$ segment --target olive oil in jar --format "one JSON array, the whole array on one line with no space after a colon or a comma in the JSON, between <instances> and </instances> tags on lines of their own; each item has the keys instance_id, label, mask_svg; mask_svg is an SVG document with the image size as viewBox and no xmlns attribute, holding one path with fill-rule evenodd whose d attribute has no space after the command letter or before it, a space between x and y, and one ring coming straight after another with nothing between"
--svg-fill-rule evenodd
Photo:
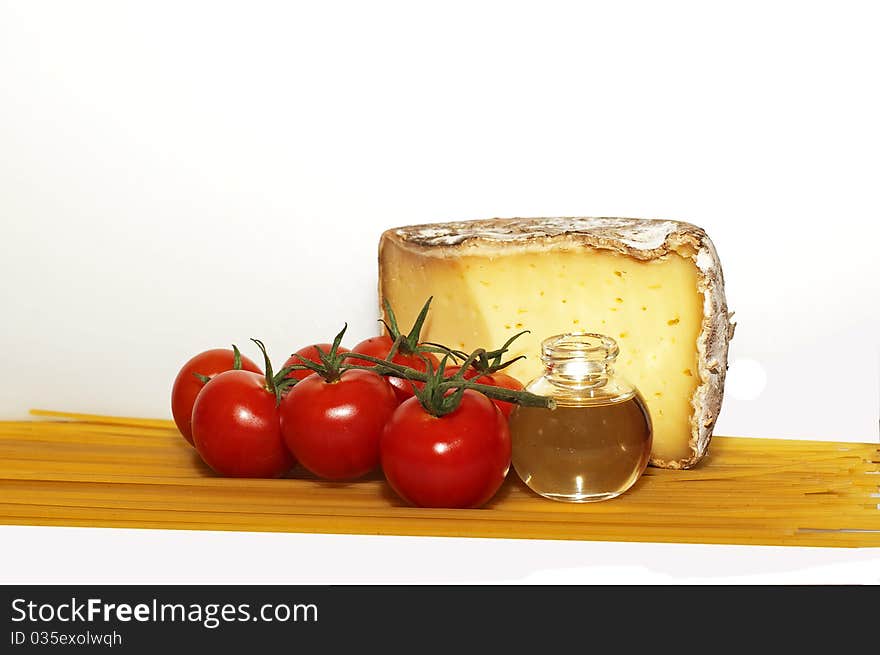
<instances>
[{"instance_id":1,"label":"olive oil in jar","mask_svg":"<svg viewBox=\"0 0 880 655\"><path fill-rule=\"evenodd\" d=\"M526 390L555 398L556 409L517 406L511 416L512 462L518 475L533 491L550 499L573 502L589 502L614 498L633 486L644 471L650 456L652 441L651 421L645 404L637 389L614 374L613 365L619 350L613 339L595 334L577 333L551 337L542 343L542 358L545 364L545 374L528 385Z\"/></svg>"}]
</instances>

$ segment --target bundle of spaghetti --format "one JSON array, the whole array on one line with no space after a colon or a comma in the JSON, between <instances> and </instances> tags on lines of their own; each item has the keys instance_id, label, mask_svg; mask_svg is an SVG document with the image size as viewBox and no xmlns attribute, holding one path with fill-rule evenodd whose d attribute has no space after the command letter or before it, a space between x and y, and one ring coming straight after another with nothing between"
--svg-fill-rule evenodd
<instances>
[{"instance_id":1,"label":"bundle of spaghetti","mask_svg":"<svg viewBox=\"0 0 880 655\"><path fill-rule=\"evenodd\" d=\"M502 489L485 508L470 510L421 509L407 506L394 495L379 473L353 483L333 483L317 480L299 468L279 480L220 478L207 468L170 421L38 411L31 412L44 420L0 422L0 524L419 535L818 546L880 546L880 453L879 444L721 437L715 437L708 457L694 471L649 470L630 491L614 501L586 504L555 503L534 495L511 473Z\"/></svg>"}]
</instances>

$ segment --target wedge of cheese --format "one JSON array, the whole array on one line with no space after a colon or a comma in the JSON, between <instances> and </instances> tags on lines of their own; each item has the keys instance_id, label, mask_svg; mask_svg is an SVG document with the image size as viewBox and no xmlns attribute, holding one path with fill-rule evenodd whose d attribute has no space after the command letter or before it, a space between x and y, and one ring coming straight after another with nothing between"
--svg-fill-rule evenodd
<instances>
[{"instance_id":1,"label":"wedge of cheese","mask_svg":"<svg viewBox=\"0 0 880 655\"><path fill-rule=\"evenodd\" d=\"M467 351L480 347L497 348L516 332L531 331L516 341L508 355L528 357L507 369L524 384L543 373L538 347L544 338L566 332L599 332L615 338L620 346L617 371L637 386L648 404L654 427L653 465L668 468L691 468L705 455L721 407L729 341L734 331L726 305L722 271L715 248L703 230L691 224L672 221L607 218L542 218L534 219L498 219L401 227L384 232L379 245L379 293L392 304L400 325L410 325L428 296L434 297L422 338Z\"/></svg>"}]
</instances>

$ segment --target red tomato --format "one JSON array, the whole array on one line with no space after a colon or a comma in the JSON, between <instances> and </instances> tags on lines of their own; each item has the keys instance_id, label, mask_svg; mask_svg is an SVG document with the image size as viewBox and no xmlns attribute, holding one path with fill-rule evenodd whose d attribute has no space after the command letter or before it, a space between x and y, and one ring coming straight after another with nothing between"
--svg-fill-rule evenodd
<instances>
[{"instance_id":1,"label":"red tomato","mask_svg":"<svg viewBox=\"0 0 880 655\"><path fill-rule=\"evenodd\" d=\"M353 352L372 356L384 360L392 349L394 342L388 335L369 338L356 345L352 350ZM387 377L400 403L414 396L413 385L421 390L424 384L396 377ZM414 354L404 354L399 352L391 359L395 363L406 366L423 372L427 370L425 362L418 356ZM430 361L435 368L439 365L439 360L431 353L420 353L420 355ZM346 361L357 363L371 364L371 362L351 358Z\"/></svg>"},{"instance_id":2,"label":"red tomato","mask_svg":"<svg viewBox=\"0 0 880 655\"><path fill-rule=\"evenodd\" d=\"M317 347L321 348L325 355L330 352L332 344L316 344L302 348L294 353L284 364L282 368L295 365L300 365L301 361L294 355L298 355L313 362L320 363ZM292 371L286 375L286 378L292 378L302 380L313 372L305 369ZM336 351L340 353L350 352L348 349L340 346Z\"/></svg>"},{"instance_id":3,"label":"red tomato","mask_svg":"<svg viewBox=\"0 0 880 655\"><path fill-rule=\"evenodd\" d=\"M371 371L353 369L343 372L338 380L328 383L321 375L311 375L295 385L282 400L280 411L281 432L288 448L305 467L317 476L332 480L356 479L375 469L379 462L379 445L383 429L399 403L389 383L382 377Z\"/></svg>"},{"instance_id":4,"label":"red tomato","mask_svg":"<svg viewBox=\"0 0 880 655\"><path fill-rule=\"evenodd\" d=\"M456 365L450 365L445 366L444 375L446 378L451 377L458 373L462 366ZM470 368L465 371L464 377L468 379L472 378L476 373L475 369Z\"/></svg>"},{"instance_id":5,"label":"red tomato","mask_svg":"<svg viewBox=\"0 0 880 655\"><path fill-rule=\"evenodd\" d=\"M472 390L466 390L457 409L441 417L436 417L426 412L415 397L399 405L386 426L381 441L381 462L386 478L396 493L412 504L425 507L464 508L481 506L494 496L504 480L510 465L511 443L507 422L488 398Z\"/></svg>"},{"instance_id":6,"label":"red tomato","mask_svg":"<svg viewBox=\"0 0 880 655\"><path fill-rule=\"evenodd\" d=\"M296 463L286 446L281 435L278 409L275 395L267 390L265 377L261 374L235 370L221 373L208 382L196 399L192 416L194 444L205 463L221 475L236 477L278 477L289 471Z\"/></svg>"},{"instance_id":7,"label":"red tomato","mask_svg":"<svg viewBox=\"0 0 880 655\"><path fill-rule=\"evenodd\" d=\"M171 402L173 418L180 432L189 442L193 444L192 429L192 414L193 406L199 393L205 384L196 377L194 373L210 377L232 369L234 364L234 352L230 349L211 349L196 355L186 362L179 372L173 384ZM242 369L256 373L261 373L260 368L252 361L243 355L241 359Z\"/></svg>"},{"instance_id":8,"label":"red tomato","mask_svg":"<svg viewBox=\"0 0 880 655\"><path fill-rule=\"evenodd\" d=\"M464 377L477 383L520 391L524 390L524 385L511 376L501 371L494 372L494 373L481 375L475 370L471 368L465 372ZM491 399L496 406L506 419L508 418L516 405L513 403L495 399ZM459 366L450 366L445 369L445 377L450 377L456 374L460 368Z\"/></svg>"}]
</instances>

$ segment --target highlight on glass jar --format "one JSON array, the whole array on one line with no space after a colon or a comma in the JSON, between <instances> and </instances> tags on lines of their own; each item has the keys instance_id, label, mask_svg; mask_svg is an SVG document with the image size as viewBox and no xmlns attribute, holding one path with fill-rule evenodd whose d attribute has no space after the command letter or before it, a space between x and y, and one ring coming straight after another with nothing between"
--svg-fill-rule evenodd
<instances>
[{"instance_id":1,"label":"highlight on glass jar","mask_svg":"<svg viewBox=\"0 0 880 655\"><path fill-rule=\"evenodd\" d=\"M546 338L541 344L541 357L545 367L544 374L525 386L529 392L554 397L557 409L517 406L511 415L512 463L518 475L530 489L549 499L571 502L591 502L615 498L632 487L647 467L652 445L652 423L645 403L637 388L614 373L614 364L620 350L614 339L597 333L569 333Z\"/></svg>"}]
</instances>

